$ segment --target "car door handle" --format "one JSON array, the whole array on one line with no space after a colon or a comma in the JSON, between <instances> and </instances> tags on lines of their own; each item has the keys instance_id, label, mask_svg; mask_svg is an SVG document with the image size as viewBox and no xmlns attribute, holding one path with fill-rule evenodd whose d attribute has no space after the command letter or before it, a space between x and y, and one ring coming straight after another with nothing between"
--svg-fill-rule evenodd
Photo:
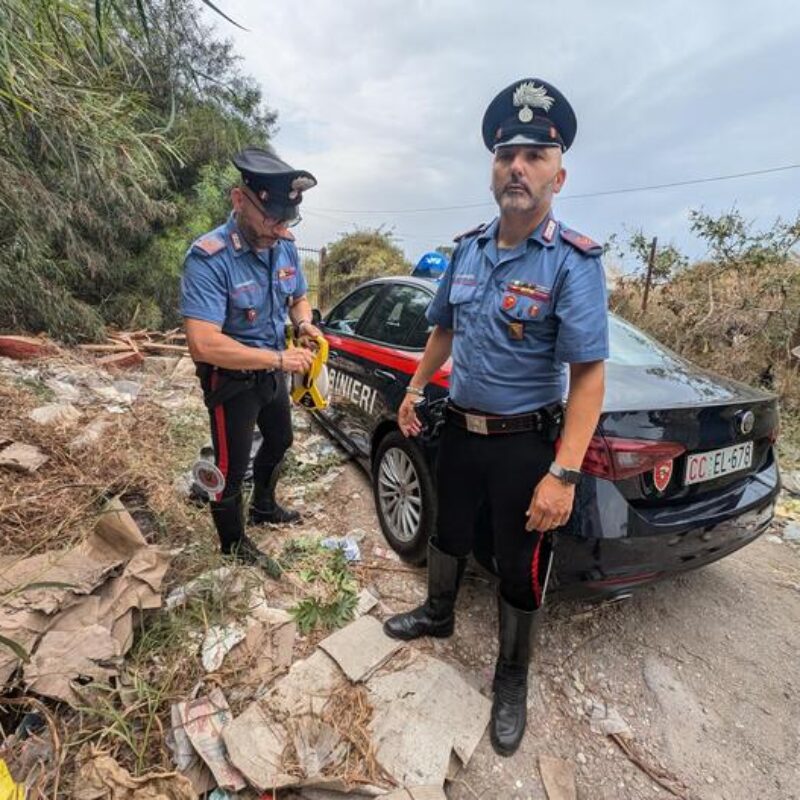
<instances>
[{"instance_id":1,"label":"car door handle","mask_svg":"<svg viewBox=\"0 0 800 800\"><path fill-rule=\"evenodd\" d=\"M380 369L374 369L373 374L377 377L382 378L389 381L396 381L396 376L392 373L388 371Z\"/></svg>"}]
</instances>

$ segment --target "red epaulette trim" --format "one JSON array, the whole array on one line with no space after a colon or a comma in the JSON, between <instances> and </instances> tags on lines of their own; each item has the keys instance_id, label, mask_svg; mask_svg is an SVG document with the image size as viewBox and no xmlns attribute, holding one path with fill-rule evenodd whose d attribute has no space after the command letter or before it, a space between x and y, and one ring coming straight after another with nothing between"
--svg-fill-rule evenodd
<instances>
[{"instance_id":1,"label":"red epaulette trim","mask_svg":"<svg viewBox=\"0 0 800 800\"><path fill-rule=\"evenodd\" d=\"M224 248L225 245L224 240L216 236L211 236L200 239L192 245L199 249L205 254L210 256L215 254Z\"/></svg>"},{"instance_id":2,"label":"red epaulette trim","mask_svg":"<svg viewBox=\"0 0 800 800\"><path fill-rule=\"evenodd\" d=\"M479 225L469 230L454 237L453 241L458 242L467 237L475 235L481 233L486 230L487 226L486 222Z\"/></svg>"},{"instance_id":3,"label":"red epaulette trim","mask_svg":"<svg viewBox=\"0 0 800 800\"><path fill-rule=\"evenodd\" d=\"M562 238L577 249L587 255L598 255L602 254L602 246L590 238L574 230L562 227L560 231Z\"/></svg>"}]
</instances>

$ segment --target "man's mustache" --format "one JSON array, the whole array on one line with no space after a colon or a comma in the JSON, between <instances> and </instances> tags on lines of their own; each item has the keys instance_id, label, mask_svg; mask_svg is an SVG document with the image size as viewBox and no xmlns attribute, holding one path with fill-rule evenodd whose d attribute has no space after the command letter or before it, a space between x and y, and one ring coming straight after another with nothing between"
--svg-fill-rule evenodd
<instances>
[{"instance_id":1,"label":"man's mustache","mask_svg":"<svg viewBox=\"0 0 800 800\"><path fill-rule=\"evenodd\" d=\"M531 194L530 190L527 185L521 182L517 181L509 181L503 188L503 193L507 192L511 190L521 190L530 195Z\"/></svg>"}]
</instances>

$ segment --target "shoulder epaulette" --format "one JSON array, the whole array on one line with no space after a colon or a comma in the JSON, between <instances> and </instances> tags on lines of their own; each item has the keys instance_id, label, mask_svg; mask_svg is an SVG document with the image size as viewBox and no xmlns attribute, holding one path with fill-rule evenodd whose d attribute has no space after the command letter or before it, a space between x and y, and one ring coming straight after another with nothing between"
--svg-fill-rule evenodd
<instances>
[{"instance_id":1,"label":"shoulder epaulette","mask_svg":"<svg viewBox=\"0 0 800 800\"><path fill-rule=\"evenodd\" d=\"M206 236L194 242L192 249L199 251L201 255L210 256L214 255L225 247L225 242L221 237L214 235Z\"/></svg>"},{"instance_id":2,"label":"shoulder epaulette","mask_svg":"<svg viewBox=\"0 0 800 800\"><path fill-rule=\"evenodd\" d=\"M453 241L457 243L468 237L476 235L481 233L485 231L488 226L488 223L483 223L469 230L454 237Z\"/></svg>"},{"instance_id":3,"label":"shoulder epaulette","mask_svg":"<svg viewBox=\"0 0 800 800\"><path fill-rule=\"evenodd\" d=\"M586 255L596 256L602 254L603 250L602 246L590 238L574 230L562 227L560 231L562 238L578 250Z\"/></svg>"}]
</instances>

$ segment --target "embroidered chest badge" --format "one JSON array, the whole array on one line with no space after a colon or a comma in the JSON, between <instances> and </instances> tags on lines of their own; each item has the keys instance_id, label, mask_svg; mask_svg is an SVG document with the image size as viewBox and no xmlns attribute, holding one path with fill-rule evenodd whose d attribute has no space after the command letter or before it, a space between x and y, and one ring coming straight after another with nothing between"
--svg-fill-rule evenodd
<instances>
[{"instance_id":1,"label":"embroidered chest badge","mask_svg":"<svg viewBox=\"0 0 800 800\"><path fill-rule=\"evenodd\" d=\"M502 300L502 308L505 310L509 310L513 309L516 305L517 299L514 295L510 294L506 294Z\"/></svg>"},{"instance_id":2,"label":"embroidered chest badge","mask_svg":"<svg viewBox=\"0 0 800 800\"><path fill-rule=\"evenodd\" d=\"M297 273L294 267L284 267L279 269L277 273L279 280L284 280L293 276Z\"/></svg>"}]
</instances>

